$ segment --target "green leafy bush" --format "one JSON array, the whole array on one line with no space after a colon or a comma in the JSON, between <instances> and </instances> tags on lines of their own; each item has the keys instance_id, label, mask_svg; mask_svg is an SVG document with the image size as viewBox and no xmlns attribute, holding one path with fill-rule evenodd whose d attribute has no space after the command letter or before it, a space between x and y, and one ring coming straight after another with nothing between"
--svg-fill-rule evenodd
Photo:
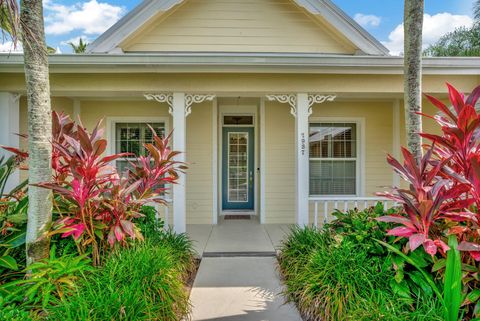
<instances>
[{"instance_id":1,"label":"green leafy bush","mask_svg":"<svg viewBox=\"0 0 480 321\"><path fill-rule=\"evenodd\" d=\"M56 248L52 247L49 259L37 262L30 265L24 270L25 278L9 282L0 287L0 295L4 296L6 302L34 308L47 308L51 303L57 299L61 300L75 291L77 279L85 273L92 270L91 261L85 256L67 255L57 258L55 254Z\"/></svg>"},{"instance_id":2,"label":"green leafy bush","mask_svg":"<svg viewBox=\"0 0 480 321\"><path fill-rule=\"evenodd\" d=\"M164 228L164 222L157 217L157 209L153 206L147 206L143 205L140 211L142 215L134 220L135 223L140 229L144 238L149 238L157 236Z\"/></svg>"},{"instance_id":3,"label":"green leafy bush","mask_svg":"<svg viewBox=\"0 0 480 321\"><path fill-rule=\"evenodd\" d=\"M10 276L9 272L19 270L25 262L25 252L23 246L25 243L26 227L28 204L28 199L25 195L27 180L20 184L12 190L6 190L6 184L11 174L16 171L23 158L20 156L12 156L8 158L0 157L0 282L5 280Z\"/></svg>"},{"instance_id":4,"label":"green leafy bush","mask_svg":"<svg viewBox=\"0 0 480 321\"><path fill-rule=\"evenodd\" d=\"M376 221L375 218L384 214L383 207L379 206L362 212L352 211L346 213L336 212L337 219L320 230L315 228L293 228L288 239L284 242L279 259L279 267L284 277L286 288L285 293L288 299L296 303L299 310L308 320L441 320L441 307L432 297L417 291L414 296L402 296L393 291L396 285L394 263L395 256L375 240L376 236L384 240L388 224ZM411 270L405 269L405 274L409 274Z\"/></svg>"},{"instance_id":5,"label":"green leafy bush","mask_svg":"<svg viewBox=\"0 0 480 321\"><path fill-rule=\"evenodd\" d=\"M25 310L27 309L22 308L12 305L3 306L1 299L0 301L0 321L32 321L34 320L30 315L29 311Z\"/></svg>"},{"instance_id":6,"label":"green leafy bush","mask_svg":"<svg viewBox=\"0 0 480 321\"><path fill-rule=\"evenodd\" d=\"M175 237L171 234L166 234L161 245L149 239L130 248L120 249L107 259L104 266L93 273L85 277L77 293L61 301L49 309L49 320L160 320L165 321L182 319L190 310L188 295L184 287L185 271L189 270L187 257L192 253L190 241L182 236Z\"/></svg>"}]
</instances>

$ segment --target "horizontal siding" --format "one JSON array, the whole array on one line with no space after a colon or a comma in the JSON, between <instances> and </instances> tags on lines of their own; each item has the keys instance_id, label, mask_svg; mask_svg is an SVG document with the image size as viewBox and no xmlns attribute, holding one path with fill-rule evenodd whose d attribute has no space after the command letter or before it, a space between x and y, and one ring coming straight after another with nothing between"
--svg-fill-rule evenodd
<instances>
[{"instance_id":1,"label":"horizontal siding","mask_svg":"<svg viewBox=\"0 0 480 321\"><path fill-rule=\"evenodd\" d=\"M189 169L187 171L187 186L186 190L187 198L187 224L211 224L212 220L213 201L212 182L212 102L206 102L201 104L194 104L192 107L192 112L187 119L187 147L186 158Z\"/></svg>"},{"instance_id":2,"label":"horizontal siding","mask_svg":"<svg viewBox=\"0 0 480 321\"><path fill-rule=\"evenodd\" d=\"M291 0L278 1L274 0L241 1L237 0L189 0L166 16L162 17L121 45L126 52L153 51L223 51L246 52L306 52L352 54L356 51L355 47L341 36L294 4Z\"/></svg>"},{"instance_id":3,"label":"horizontal siding","mask_svg":"<svg viewBox=\"0 0 480 321\"><path fill-rule=\"evenodd\" d=\"M265 172L265 210L266 208L265 219L266 223L295 223L295 146L294 131L295 125L294 118L290 113L290 109L287 105L271 102L265 102L265 147L264 145L266 165Z\"/></svg>"}]
</instances>

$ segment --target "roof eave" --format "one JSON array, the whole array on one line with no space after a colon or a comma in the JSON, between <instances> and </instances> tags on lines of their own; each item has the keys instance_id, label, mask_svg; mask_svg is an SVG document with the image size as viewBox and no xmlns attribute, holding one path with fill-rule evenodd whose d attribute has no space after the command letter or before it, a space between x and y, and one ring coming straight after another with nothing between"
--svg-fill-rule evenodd
<instances>
[{"instance_id":1,"label":"roof eave","mask_svg":"<svg viewBox=\"0 0 480 321\"><path fill-rule=\"evenodd\" d=\"M146 73L178 72L193 73L226 73L230 72L257 73L299 73L374 74L403 74L403 58L388 56L379 57L367 56L352 56L301 54L287 54L229 53L164 53L162 54L138 54L100 55L96 54L80 55L50 55L49 60L51 73L123 73L127 72ZM480 59L476 58L456 57L454 58L424 58L423 69L425 74L452 75L480 75ZM23 54L0 54L0 73L23 73Z\"/></svg>"}]
</instances>

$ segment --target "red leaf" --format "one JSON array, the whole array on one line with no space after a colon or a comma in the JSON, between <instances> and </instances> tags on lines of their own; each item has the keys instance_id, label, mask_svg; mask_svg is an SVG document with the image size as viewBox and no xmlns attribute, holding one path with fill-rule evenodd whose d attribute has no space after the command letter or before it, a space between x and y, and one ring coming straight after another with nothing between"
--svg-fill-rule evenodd
<instances>
[{"instance_id":1,"label":"red leaf","mask_svg":"<svg viewBox=\"0 0 480 321\"><path fill-rule=\"evenodd\" d=\"M449 93L449 98L458 115L460 113L464 106L464 95L457 91L451 84L447 83L447 85Z\"/></svg>"},{"instance_id":2,"label":"red leaf","mask_svg":"<svg viewBox=\"0 0 480 321\"><path fill-rule=\"evenodd\" d=\"M473 251L480 252L480 246L479 244L463 241L458 245L458 250L463 251L469 251L469 252Z\"/></svg>"},{"instance_id":3,"label":"red leaf","mask_svg":"<svg viewBox=\"0 0 480 321\"><path fill-rule=\"evenodd\" d=\"M417 231L415 230L410 228L404 227L396 227L396 228L389 230L387 234L390 235L394 236L409 237Z\"/></svg>"},{"instance_id":4,"label":"red leaf","mask_svg":"<svg viewBox=\"0 0 480 321\"><path fill-rule=\"evenodd\" d=\"M480 261L480 251L470 251L469 253L475 261Z\"/></svg>"},{"instance_id":5,"label":"red leaf","mask_svg":"<svg viewBox=\"0 0 480 321\"><path fill-rule=\"evenodd\" d=\"M435 255L437 251L437 247L433 241L429 239L427 239L423 244L424 250L425 248L426 253L431 254L429 255L434 256Z\"/></svg>"},{"instance_id":6,"label":"red leaf","mask_svg":"<svg viewBox=\"0 0 480 321\"><path fill-rule=\"evenodd\" d=\"M125 220L121 220L120 222L123 229L130 237L135 238L134 226L135 226L131 221Z\"/></svg>"},{"instance_id":7,"label":"red leaf","mask_svg":"<svg viewBox=\"0 0 480 321\"><path fill-rule=\"evenodd\" d=\"M125 235L120 226L119 227L118 225L114 227L114 231L116 240L119 241L123 240L125 236Z\"/></svg>"},{"instance_id":8,"label":"red leaf","mask_svg":"<svg viewBox=\"0 0 480 321\"><path fill-rule=\"evenodd\" d=\"M82 223L68 227L66 227L70 229L70 231L63 233L62 236L63 238L73 235L73 238L76 240L82 235L85 229L85 225Z\"/></svg>"},{"instance_id":9,"label":"red leaf","mask_svg":"<svg viewBox=\"0 0 480 321\"><path fill-rule=\"evenodd\" d=\"M12 147L11 147L0 145L0 147L19 156L23 158L28 158L29 156L30 155L26 152L22 151L19 149Z\"/></svg>"},{"instance_id":10,"label":"red leaf","mask_svg":"<svg viewBox=\"0 0 480 321\"><path fill-rule=\"evenodd\" d=\"M424 235L419 233L415 234L414 234L409 237L409 246L411 251L413 251L423 244L426 239Z\"/></svg>"}]
</instances>

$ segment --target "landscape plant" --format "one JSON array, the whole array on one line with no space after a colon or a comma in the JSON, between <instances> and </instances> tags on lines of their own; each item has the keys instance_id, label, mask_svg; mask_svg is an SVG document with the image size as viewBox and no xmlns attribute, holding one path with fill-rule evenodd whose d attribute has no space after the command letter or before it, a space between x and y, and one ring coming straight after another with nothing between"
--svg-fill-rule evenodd
<instances>
[{"instance_id":1,"label":"landscape plant","mask_svg":"<svg viewBox=\"0 0 480 321\"><path fill-rule=\"evenodd\" d=\"M49 320L68 321L76 321L131 320L168 321L181 320L188 315L190 308L187 292L183 281L187 278L186 271L191 271L192 267L187 265L194 260L177 260L178 256L187 257L192 254L191 242L184 238L174 238L168 235L161 244L155 241L147 239L128 248L117 248L112 255L106 259L103 267L85 276L79 283L78 291L48 308Z\"/></svg>"},{"instance_id":2,"label":"landscape plant","mask_svg":"<svg viewBox=\"0 0 480 321\"><path fill-rule=\"evenodd\" d=\"M377 237L390 244L395 238L386 235L386 231L392 225L375 220L380 216L386 214L381 204L363 211L354 210L343 213L338 211L333 214L336 218L333 222L319 229L308 227L294 227L282 245L279 257L279 267L286 285L285 294L289 300L295 302L300 312L307 320L442 320L442 311L438 301L435 301L431 288L422 289L420 285L415 285L416 275L413 270L406 267L402 271L402 280L394 267L396 257L376 241ZM398 291L407 285L405 292Z\"/></svg>"},{"instance_id":3,"label":"landscape plant","mask_svg":"<svg viewBox=\"0 0 480 321\"><path fill-rule=\"evenodd\" d=\"M174 184L178 177L178 172L185 169L184 165L175 161L174 157L179 153L170 149L169 144L170 136L161 139L152 129L153 142L144 144L146 155L131 161L125 173L118 173L112 162L133 155L126 153L104 156L108 143L103 137L103 130L100 121L89 133L81 123L77 124L64 114L53 112L52 117L53 121L52 162L53 176L51 181L41 182L35 185L54 191L54 212L57 217L45 238L59 233L64 237L73 236L80 254L91 253L94 265L101 264L102 253L118 244L126 245L128 240L141 239L142 235L133 220L141 216L140 211L143 205L153 202L164 203L163 198L167 189L167 184ZM29 156L17 149L8 148L18 155Z\"/></svg>"},{"instance_id":4,"label":"landscape plant","mask_svg":"<svg viewBox=\"0 0 480 321\"><path fill-rule=\"evenodd\" d=\"M387 159L394 169L408 184L407 188L397 187L390 192L379 193L400 205L396 213L381 217L379 221L398 224L388 231L388 235L409 239L403 251L415 251L418 247L423 246L424 251L441 263L439 271L444 273L443 296L436 290L437 296L444 304L445 320L456 320L462 312L460 304L467 319L479 314L478 272L480 257L479 213L480 197L480 116L475 107L480 96L480 87L475 88L467 98L447 83L451 108L433 96L425 95L439 111L436 115L423 115L435 120L440 127L442 134L420 133L422 137L431 141L431 145L424 146L425 154L421 162L417 163L409 150L403 149L404 160L402 164L389 155Z\"/></svg>"},{"instance_id":5,"label":"landscape plant","mask_svg":"<svg viewBox=\"0 0 480 321\"><path fill-rule=\"evenodd\" d=\"M0 276L4 271L20 269L18 260L25 258L24 252L22 247L25 243L28 202L28 197L26 197L26 187L27 181L23 182L16 187L7 191L7 182L11 176L19 167L23 160L22 156L12 156L8 158L0 157ZM3 277L0 277L1 282Z\"/></svg>"}]
</instances>

